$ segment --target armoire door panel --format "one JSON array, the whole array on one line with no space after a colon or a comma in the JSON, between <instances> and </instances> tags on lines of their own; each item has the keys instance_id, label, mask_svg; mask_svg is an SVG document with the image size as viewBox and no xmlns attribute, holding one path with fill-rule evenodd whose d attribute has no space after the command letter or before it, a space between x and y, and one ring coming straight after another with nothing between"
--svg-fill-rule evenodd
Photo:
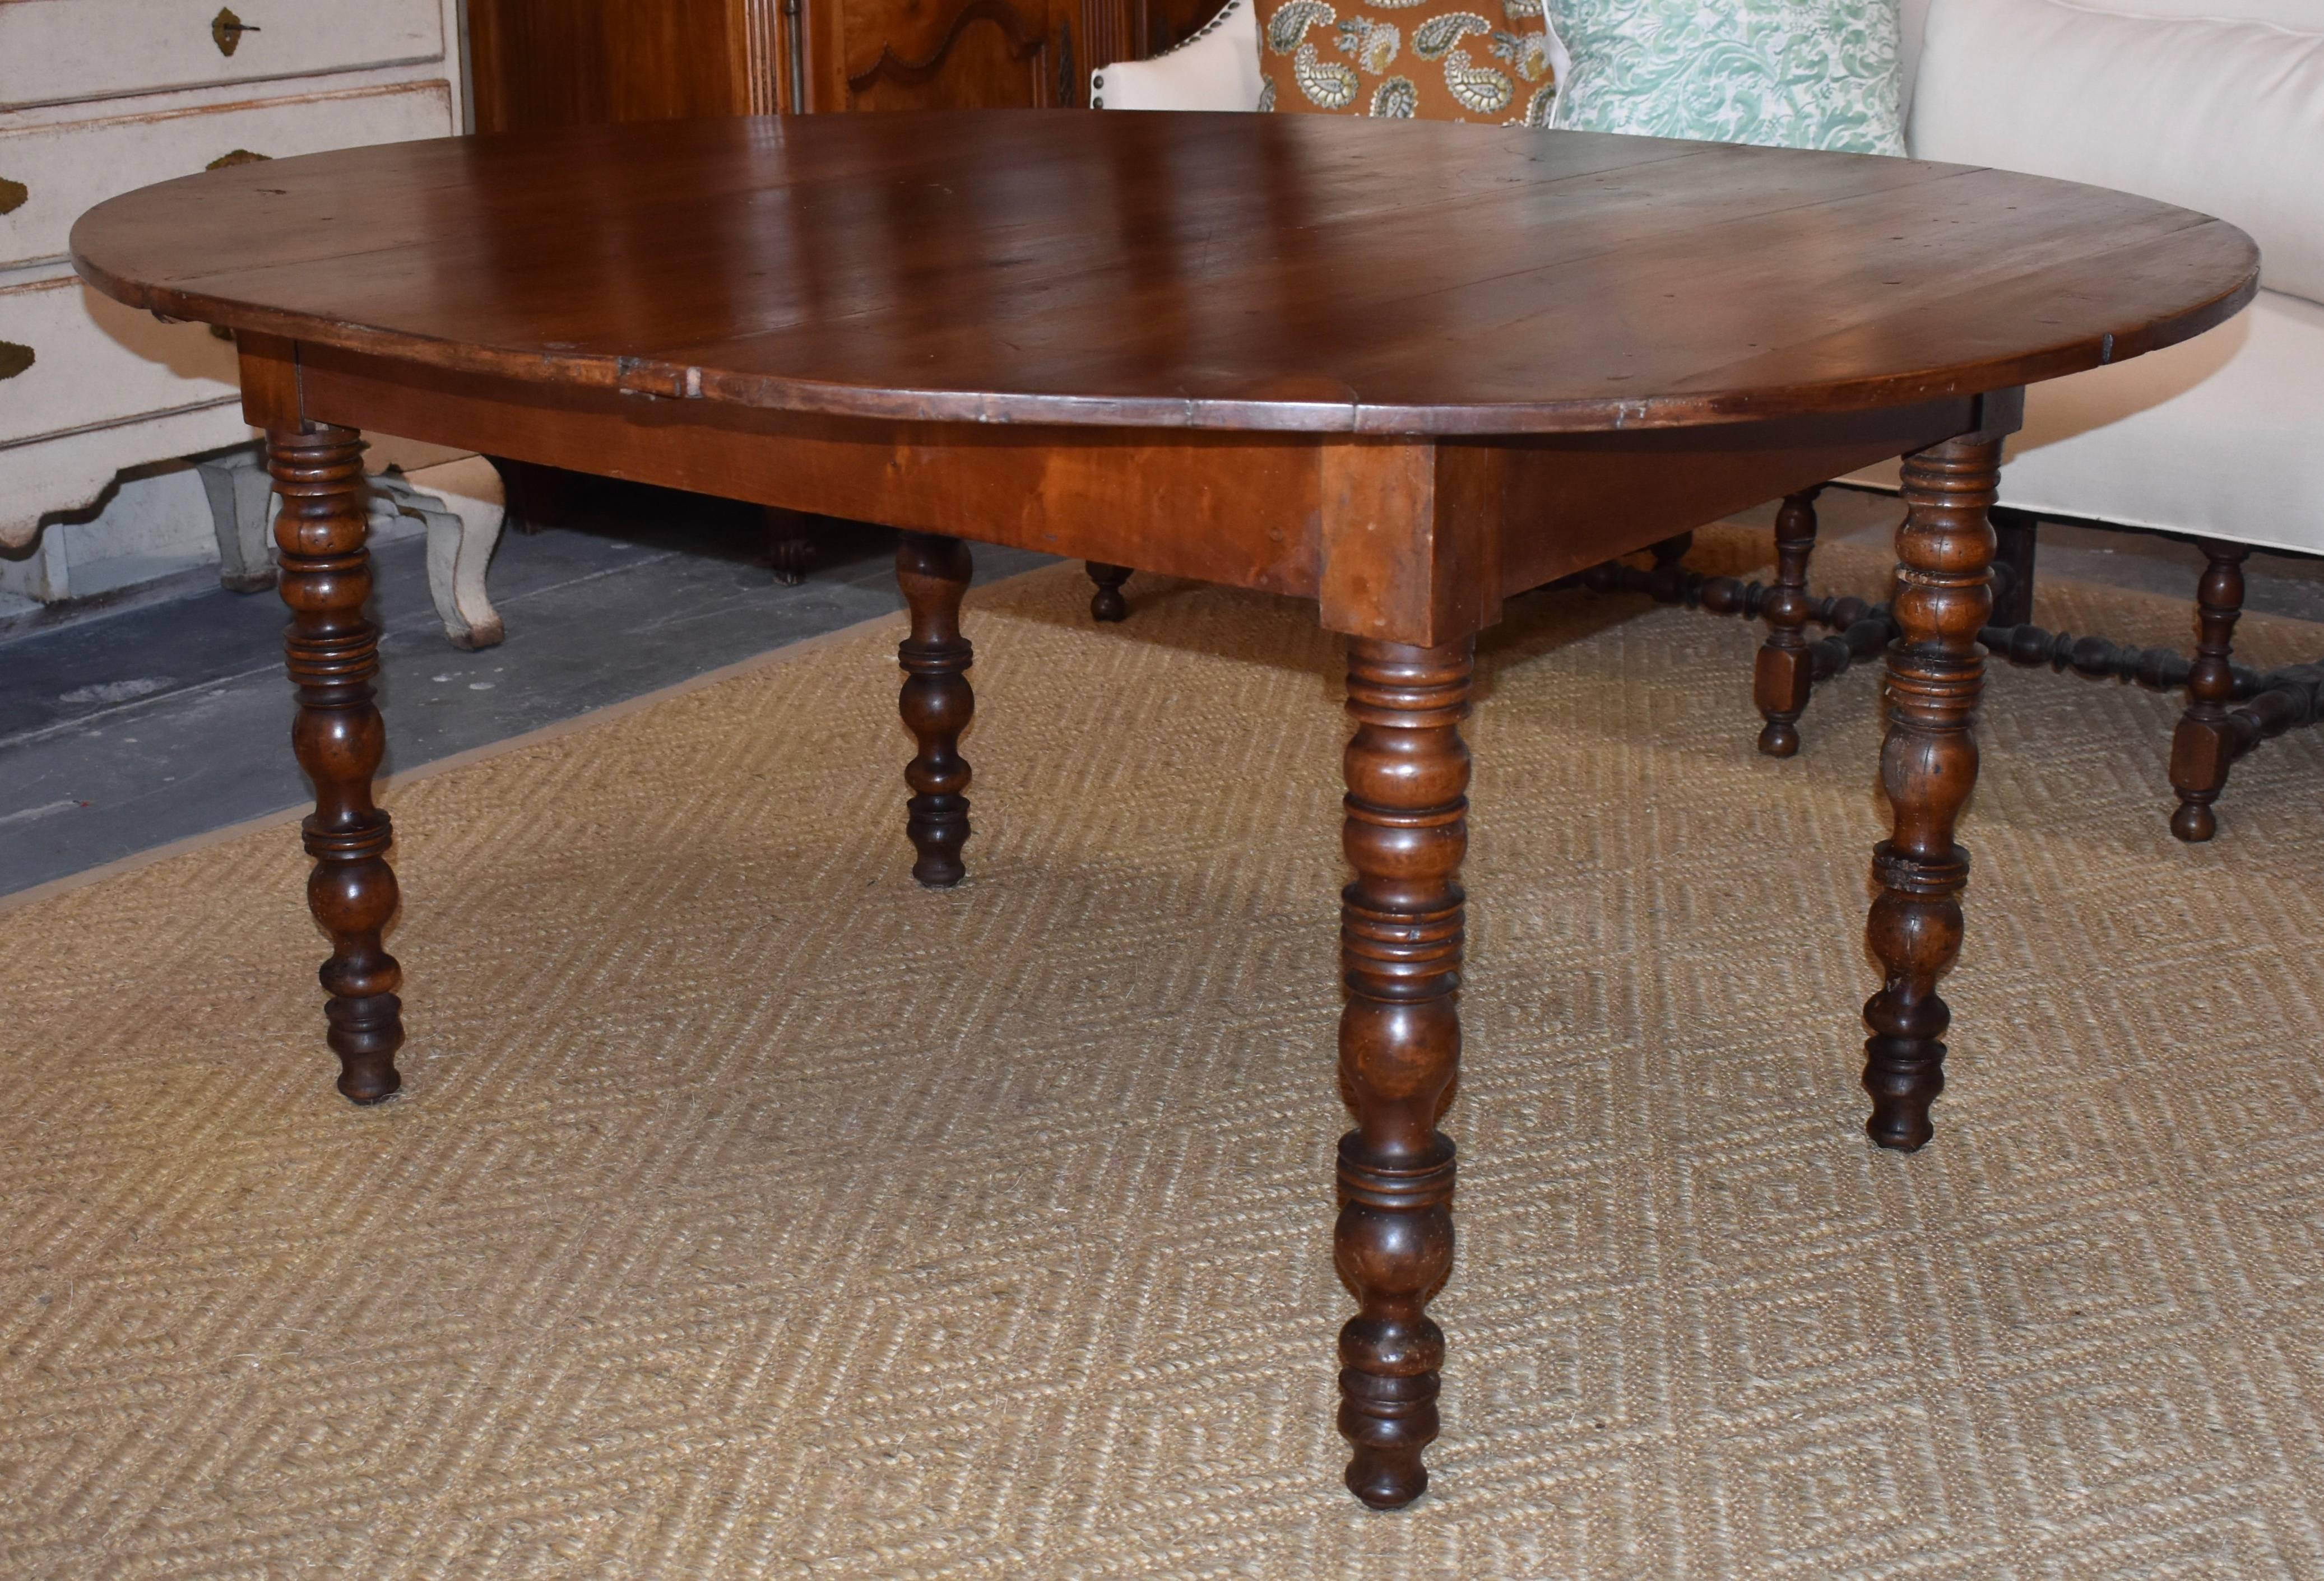
<instances>
[{"instance_id":1,"label":"armoire door panel","mask_svg":"<svg viewBox=\"0 0 2324 1581\"><path fill-rule=\"evenodd\" d=\"M769 30L763 14L753 21L747 0L660 0L650 5L619 0L471 0L468 15L476 129L482 132L740 114L770 106L753 104L752 48Z\"/></svg>"},{"instance_id":2,"label":"armoire door panel","mask_svg":"<svg viewBox=\"0 0 2324 1581\"><path fill-rule=\"evenodd\" d=\"M781 110L816 112L934 107L1079 107L1089 71L1167 45L1193 33L1217 11L1223 0L467 0L478 131Z\"/></svg>"},{"instance_id":3,"label":"armoire door panel","mask_svg":"<svg viewBox=\"0 0 2324 1581\"><path fill-rule=\"evenodd\" d=\"M866 110L950 107L1046 107L1074 102L1070 30L1053 18L1042 0L836 0L840 83L834 103L815 107Z\"/></svg>"}]
</instances>

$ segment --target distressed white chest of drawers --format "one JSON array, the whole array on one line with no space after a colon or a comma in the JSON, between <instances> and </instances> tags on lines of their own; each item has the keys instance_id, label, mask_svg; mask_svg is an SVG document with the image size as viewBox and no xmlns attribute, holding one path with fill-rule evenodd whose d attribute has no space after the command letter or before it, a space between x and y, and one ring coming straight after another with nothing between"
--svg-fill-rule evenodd
<instances>
[{"instance_id":1,"label":"distressed white chest of drawers","mask_svg":"<svg viewBox=\"0 0 2324 1581\"><path fill-rule=\"evenodd\" d=\"M459 0L0 0L0 555L42 555L44 520L93 505L121 470L249 439L236 400L235 348L199 326L164 324L97 297L74 278L66 258L68 230L84 209L122 191L220 163L452 133L461 129Z\"/></svg>"}]
</instances>

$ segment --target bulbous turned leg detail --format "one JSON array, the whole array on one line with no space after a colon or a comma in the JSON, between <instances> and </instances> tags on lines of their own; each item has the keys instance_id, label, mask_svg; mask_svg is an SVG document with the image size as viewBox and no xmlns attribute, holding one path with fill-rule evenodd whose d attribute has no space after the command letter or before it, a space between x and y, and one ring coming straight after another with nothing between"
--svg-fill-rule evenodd
<instances>
[{"instance_id":1,"label":"bulbous turned leg detail","mask_svg":"<svg viewBox=\"0 0 2324 1581\"><path fill-rule=\"evenodd\" d=\"M1813 676L1805 630L1812 609L1807 585L1809 562L1816 544L1818 525L1814 504L1821 485L1787 496L1779 510L1774 531L1779 563L1775 585L1762 609L1769 631L1756 658L1754 699L1765 722L1757 745L1764 755L1789 758L1801 746L1797 722L1809 702Z\"/></svg>"},{"instance_id":2,"label":"bulbous turned leg detail","mask_svg":"<svg viewBox=\"0 0 2324 1581\"><path fill-rule=\"evenodd\" d=\"M2199 585L2196 625L2198 655L2187 679L2189 703L2174 731L2169 776L2180 801L2169 824L2174 836L2185 842L2206 842L2217 832L2213 806L2224 789L2240 745L2230 726L2230 705L2234 700L2232 639L2246 593L2243 564L2251 550L2246 546L2212 540L2200 542L2209 564Z\"/></svg>"},{"instance_id":3,"label":"bulbous turned leg detail","mask_svg":"<svg viewBox=\"0 0 2324 1581\"><path fill-rule=\"evenodd\" d=\"M971 644L960 632L959 611L972 574L971 551L956 538L907 532L899 540L896 573L910 614L911 633L898 649L904 675L899 712L918 747L904 775L914 794L908 802L907 832L918 854L912 875L922 885L936 887L954 886L965 875L961 852L970 836L969 803L970 765L959 751L959 739L973 718L973 696L966 674L973 659Z\"/></svg>"},{"instance_id":4,"label":"bulbous turned leg detail","mask_svg":"<svg viewBox=\"0 0 2324 1581\"><path fill-rule=\"evenodd\" d=\"M1977 638L1991 612L1990 578L1996 539L1987 514L1995 498L2002 446L1998 437L1953 439L1905 458L1903 487L1909 514L1899 532L1894 615L1901 634L1887 653L1888 728L1881 759L1882 782L1892 808L1893 836L1876 849L1872 869L1877 889L1868 924L1868 947L1885 967L1886 985L1864 1007L1868 1030L1864 1085L1874 1104L1867 1132L1882 1146L1910 1152L1931 1139L1930 1108L1943 1088L1942 1062L1950 1013L1935 987L1959 957L1969 856L1953 839L1957 818L1975 783L1979 757L1972 731L1986 655Z\"/></svg>"},{"instance_id":5,"label":"bulbous turned leg detail","mask_svg":"<svg viewBox=\"0 0 2324 1581\"><path fill-rule=\"evenodd\" d=\"M1111 623L1125 620L1128 611L1126 599L1121 590L1131 574L1131 568L1091 560L1085 563L1086 573L1094 585L1090 607L1092 617L1095 621Z\"/></svg>"},{"instance_id":6,"label":"bulbous turned leg detail","mask_svg":"<svg viewBox=\"0 0 2324 1581\"><path fill-rule=\"evenodd\" d=\"M318 425L305 433L277 429L269 434L269 467L282 504L274 526L280 562L279 591L293 617L286 636L287 667L300 705L291 738L298 760L315 786L316 812L303 822L303 845L316 862L309 881L309 909L332 942L332 954L321 970L330 1045L341 1061L338 1090L358 1105L380 1102L401 1086L393 1058L402 1043L399 963L383 948L382 933L398 907L398 885L385 857L392 840L389 817L373 804L372 785L383 754L383 730L372 684L378 672L377 632L363 614L373 586L367 547L368 503L359 436L354 430Z\"/></svg>"},{"instance_id":7,"label":"bulbous turned leg detail","mask_svg":"<svg viewBox=\"0 0 2324 1581\"><path fill-rule=\"evenodd\" d=\"M1366 1505L1396 1508L1416 1499L1428 1484L1421 1452L1439 1433L1437 1404L1445 1339L1425 1309L1447 1279L1452 1261L1453 1144L1436 1127L1457 1071L1464 897L1457 878L1465 850L1469 755L1458 728L1468 709L1474 641L1426 648L1360 639L1350 640L1348 710L1356 726L1346 753L1343 848L1356 877L1342 891L1342 965L1346 996L1339 1036L1341 1089L1357 1125L1340 1143L1335 1263L1360 1307L1341 1334L1340 1431L1354 1448L1345 1483Z\"/></svg>"}]
</instances>

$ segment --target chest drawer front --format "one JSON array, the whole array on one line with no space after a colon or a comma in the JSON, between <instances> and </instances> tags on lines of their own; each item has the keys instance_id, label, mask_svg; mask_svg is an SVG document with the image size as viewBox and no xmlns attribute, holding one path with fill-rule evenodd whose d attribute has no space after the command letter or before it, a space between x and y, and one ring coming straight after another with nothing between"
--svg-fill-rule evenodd
<instances>
[{"instance_id":1,"label":"chest drawer front","mask_svg":"<svg viewBox=\"0 0 2324 1581\"><path fill-rule=\"evenodd\" d=\"M236 397L235 347L198 325L165 325L147 314L103 299L70 277L0 290L0 446L43 436Z\"/></svg>"},{"instance_id":2,"label":"chest drawer front","mask_svg":"<svg viewBox=\"0 0 2324 1581\"><path fill-rule=\"evenodd\" d=\"M231 0L230 6L218 0L0 0L0 109L439 60L446 54L439 0Z\"/></svg>"},{"instance_id":3,"label":"chest drawer front","mask_svg":"<svg viewBox=\"0 0 2324 1581\"><path fill-rule=\"evenodd\" d=\"M0 132L0 179L15 185L0 190L17 201L0 219L0 268L64 256L70 225L79 214L104 199L148 184L202 170L216 161L253 154L272 158L330 149L450 134L453 124L451 89L445 82L434 81L355 91L235 104L158 115L114 116Z\"/></svg>"}]
</instances>

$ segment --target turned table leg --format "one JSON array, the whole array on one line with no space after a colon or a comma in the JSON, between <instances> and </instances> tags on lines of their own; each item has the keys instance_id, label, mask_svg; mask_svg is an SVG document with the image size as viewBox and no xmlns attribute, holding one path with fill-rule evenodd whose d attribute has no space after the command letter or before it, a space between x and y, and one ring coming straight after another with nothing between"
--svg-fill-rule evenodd
<instances>
[{"instance_id":1,"label":"turned table leg","mask_svg":"<svg viewBox=\"0 0 2324 1581\"><path fill-rule=\"evenodd\" d=\"M1996 535L1995 577L1995 604L1991 625L2002 629L2032 623L2040 519L2033 513L2017 509L1996 508L1987 513Z\"/></svg>"},{"instance_id":2,"label":"turned table leg","mask_svg":"<svg viewBox=\"0 0 2324 1581\"><path fill-rule=\"evenodd\" d=\"M917 753L906 768L906 780L914 793L908 803L907 832L918 854L912 875L925 887L950 887L965 875L961 851L971 834L968 801L971 767L959 751L959 738L973 717L973 697L966 674L973 661L973 647L960 632L959 611L973 572L970 551L963 541L944 536L907 532L899 538L897 576L910 613L911 633L898 649L904 674L899 711L917 742Z\"/></svg>"},{"instance_id":3,"label":"turned table leg","mask_svg":"<svg viewBox=\"0 0 2324 1581\"><path fill-rule=\"evenodd\" d=\"M1648 550L1653 564L1646 574L1646 591L1658 603L1674 604L1684 602L1687 575L1683 561L1692 547L1693 532L1689 530L1652 544Z\"/></svg>"},{"instance_id":4,"label":"turned table leg","mask_svg":"<svg viewBox=\"0 0 2324 1581\"><path fill-rule=\"evenodd\" d=\"M1090 606L1093 620L1102 622L1119 622L1125 620L1128 612L1126 599L1121 590L1132 573L1130 567L1101 562L1085 562L1085 571L1094 585Z\"/></svg>"},{"instance_id":5,"label":"turned table leg","mask_svg":"<svg viewBox=\"0 0 2324 1581\"><path fill-rule=\"evenodd\" d=\"M385 857L392 840L388 815L373 804L372 785L383 754L383 726L374 699L378 634L363 612L373 586L367 543L368 504L359 436L350 429L318 425L306 432L274 430L269 434L269 466L282 504L275 524L281 597L293 614L286 641L287 667L300 704L292 736L297 759L314 784L317 811L303 823L304 847L316 862L308 885L311 913L332 942L332 954L318 973L327 1001L328 1043L342 1062L338 1090L358 1104L376 1103L396 1092L401 1083L393 1058L402 1041L399 964L383 947L382 931L396 910L399 887Z\"/></svg>"},{"instance_id":6,"label":"turned table leg","mask_svg":"<svg viewBox=\"0 0 2324 1581\"><path fill-rule=\"evenodd\" d=\"M801 584L816 561L816 547L808 517L806 513L769 506L761 511L767 529L770 564L776 582L793 586Z\"/></svg>"},{"instance_id":7,"label":"turned table leg","mask_svg":"<svg viewBox=\"0 0 2324 1581\"><path fill-rule=\"evenodd\" d=\"M1991 611L1990 578L1996 539L1987 515L1996 495L2003 444L1997 437L1952 439L1904 458L1903 480L1909 516L1898 534L1894 615L1901 634L1887 653L1888 728L1881 759L1881 780L1892 807L1893 836L1876 849L1872 869L1878 889L1868 923L1868 946L1885 968L1886 985L1864 1007L1868 1036L1863 1082L1874 1103L1867 1131L1881 1146L1911 1151L1933 1135L1928 1111L1943 1087L1941 1065L1950 1013L1935 987L1958 958L1963 926L1960 900L1968 878L1969 854L1953 840L1956 820L1975 783L1978 760L1972 723L1982 685L1984 651L1977 639Z\"/></svg>"},{"instance_id":8,"label":"turned table leg","mask_svg":"<svg viewBox=\"0 0 2324 1581\"><path fill-rule=\"evenodd\" d=\"M1421 1450L1438 1435L1437 1393L1445 1338L1424 1310L1452 1264L1453 1144L1436 1127L1456 1072L1460 1043L1457 1001L1463 936L1463 895L1457 878L1465 850L1469 755L1458 728L1468 709L1474 640L1432 648L1358 639L1349 641L1348 711L1356 725L1345 755L1344 850L1356 876L1342 893L1342 963L1346 998L1339 1034L1341 1089L1357 1124L1339 1144L1335 1264L1360 1306L1341 1334L1340 1430L1354 1448L1345 1482L1361 1501L1376 1509L1403 1506L1427 1486Z\"/></svg>"},{"instance_id":9,"label":"turned table leg","mask_svg":"<svg viewBox=\"0 0 2324 1581\"><path fill-rule=\"evenodd\" d=\"M2189 703L2174 731L2169 777L2180 801L2169 824L2173 834L2183 842L2202 842L2214 837L2218 826L2213 806L2223 791L2236 752L2228 720L2234 695L2232 639L2245 597L2243 563L2251 552L2246 546L2214 540L2200 542L2209 564L2199 585L2197 623L2198 654L2187 679Z\"/></svg>"},{"instance_id":10,"label":"turned table leg","mask_svg":"<svg viewBox=\"0 0 2324 1581\"><path fill-rule=\"evenodd\" d=\"M1812 608L1807 588L1809 562L1817 541L1818 523L1814 504L1821 486L1784 497L1774 529L1779 563L1774 588L1763 607L1768 633L1757 655L1755 670L1755 701L1766 724L1757 744L1763 754L1786 758L1797 753L1801 740L1796 726L1810 699L1813 670L1804 631Z\"/></svg>"}]
</instances>

